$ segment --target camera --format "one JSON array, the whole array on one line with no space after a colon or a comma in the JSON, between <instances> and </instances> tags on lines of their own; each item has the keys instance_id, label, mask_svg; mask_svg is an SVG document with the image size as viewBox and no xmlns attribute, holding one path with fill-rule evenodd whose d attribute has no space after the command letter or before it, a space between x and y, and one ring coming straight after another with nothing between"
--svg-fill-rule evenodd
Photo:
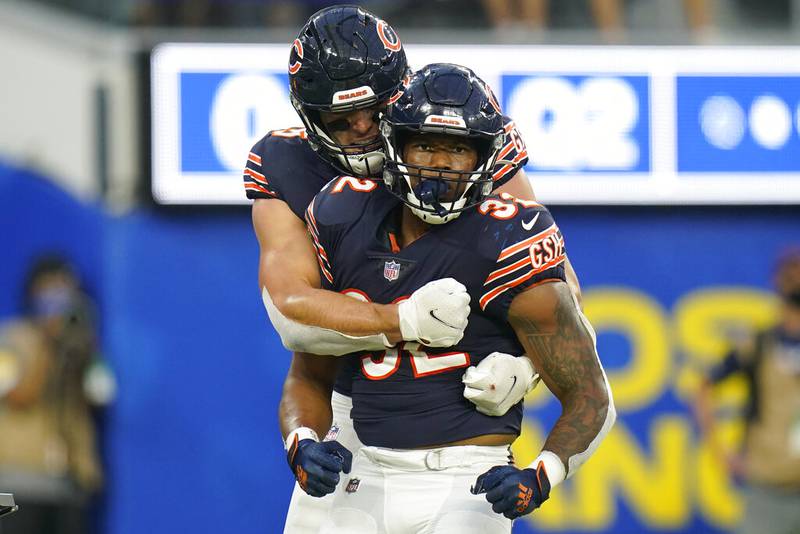
<instances>
[{"instance_id":1,"label":"camera","mask_svg":"<svg viewBox=\"0 0 800 534\"><path fill-rule=\"evenodd\" d=\"M17 511L18 507L15 503L14 499L13 494L7 493L0 493L0 517L5 516Z\"/></svg>"}]
</instances>

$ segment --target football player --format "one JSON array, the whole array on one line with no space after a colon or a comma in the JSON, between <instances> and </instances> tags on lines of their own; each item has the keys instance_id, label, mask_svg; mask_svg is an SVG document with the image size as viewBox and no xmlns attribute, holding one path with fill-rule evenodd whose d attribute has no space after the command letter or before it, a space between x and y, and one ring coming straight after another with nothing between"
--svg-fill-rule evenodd
<instances>
[{"instance_id":1,"label":"football player","mask_svg":"<svg viewBox=\"0 0 800 534\"><path fill-rule=\"evenodd\" d=\"M383 164L383 151L378 140L377 115L389 100L399 95L407 67L402 45L392 28L372 14L353 6L332 6L313 15L292 44L289 65L291 100L306 127L270 132L251 148L243 178L248 198L254 199L253 224L261 247L259 284L268 314L288 349L297 350L284 386L286 398L281 407L283 415L299 416L291 398L310 394L306 377L314 375L307 352L321 354L343 354L359 349L381 350L398 341L416 341L431 346L449 346L462 336L468 309L463 288L451 280L437 280L416 292L406 304L377 305L321 289L313 247L301 218L311 199L327 181L343 172L358 177L379 175ZM501 415L531 388L536 376L528 361L497 353L469 371L463 393L486 415ZM527 162L524 145L511 120L504 120L504 147L492 173L496 187L533 197L521 167ZM332 399L333 411L321 411L316 429L327 429L333 416L335 434L353 450L359 447L349 417L348 380L342 378ZM321 515L295 505L305 494L296 488L286 528L296 533L304 523L311 528ZM288 438L300 425L285 416L282 431Z\"/></svg>"},{"instance_id":2,"label":"football player","mask_svg":"<svg viewBox=\"0 0 800 534\"><path fill-rule=\"evenodd\" d=\"M494 170L505 140L502 114L488 87L468 69L450 64L433 64L416 73L388 108L380 125L387 159L382 182L343 175L321 189L306 212L307 227L315 243L324 288L357 295L366 302L400 302L433 279L454 278L463 283L473 304L463 338L450 347L432 348L410 341L379 351L359 352L345 358L344 371L351 375L352 417L362 446L353 460L335 439L320 444L297 433L290 445L289 462L308 492L325 494L340 486L321 532L510 533L512 519L530 512L547 499L552 488L569 476L592 454L615 421L615 412L609 387L595 348L594 333L566 282L564 238L548 210L535 202L519 200L509 195L492 196ZM547 438L543 450L530 466L518 468L510 458L510 445L521 431L522 402L501 416L489 417L464 401L461 388L466 369L497 351L530 356L546 384L562 403L562 413ZM327 400L311 395L303 403L306 415L293 422L309 426L317 423L314 414ZM316 368L320 391L329 386L334 369ZM339 484L342 472L350 474L346 483Z\"/></svg>"}]
</instances>

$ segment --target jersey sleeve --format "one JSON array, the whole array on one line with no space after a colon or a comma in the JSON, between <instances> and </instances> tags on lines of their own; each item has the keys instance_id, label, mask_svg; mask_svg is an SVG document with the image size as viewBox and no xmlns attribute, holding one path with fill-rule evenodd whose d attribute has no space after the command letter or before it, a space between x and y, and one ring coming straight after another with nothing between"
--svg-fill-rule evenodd
<instances>
[{"instance_id":1,"label":"jersey sleeve","mask_svg":"<svg viewBox=\"0 0 800 534\"><path fill-rule=\"evenodd\" d=\"M313 242L319 266L323 288L337 290L335 264L334 258L344 233L351 227L358 223L372 192L378 189L378 184L372 180L343 176L331 181L317 194L307 208L305 215L307 228Z\"/></svg>"},{"instance_id":2,"label":"jersey sleeve","mask_svg":"<svg viewBox=\"0 0 800 534\"><path fill-rule=\"evenodd\" d=\"M309 205L306 211L305 218L307 229L313 243L319 267L322 288L331 290L335 289L333 274L333 270L328 250L333 252L334 248L334 233L329 225L318 224L316 215L323 209L319 206L325 202L325 193L323 189L312 201Z\"/></svg>"},{"instance_id":3,"label":"jersey sleeve","mask_svg":"<svg viewBox=\"0 0 800 534\"><path fill-rule=\"evenodd\" d=\"M506 183L515 175L518 170L523 168L528 163L528 156L526 146L522 137L513 120L508 117L504 117L505 143L499 155L493 171L494 188L498 188Z\"/></svg>"},{"instance_id":4,"label":"jersey sleeve","mask_svg":"<svg viewBox=\"0 0 800 534\"><path fill-rule=\"evenodd\" d=\"M275 198L283 200L283 198L275 183L272 183L264 169L263 162L270 161L270 157L269 150L270 146L269 139L272 133L268 133L265 137L258 141L251 149L248 155L243 174L245 194L250 199L270 199Z\"/></svg>"},{"instance_id":5,"label":"jersey sleeve","mask_svg":"<svg viewBox=\"0 0 800 534\"><path fill-rule=\"evenodd\" d=\"M566 253L563 236L547 208L540 206L536 208L524 208L510 221L504 221L501 230L508 232L493 267L486 277L479 302L480 309L506 322L510 304L519 293L532 286L549 281L566 281L565 268Z\"/></svg>"}]
</instances>

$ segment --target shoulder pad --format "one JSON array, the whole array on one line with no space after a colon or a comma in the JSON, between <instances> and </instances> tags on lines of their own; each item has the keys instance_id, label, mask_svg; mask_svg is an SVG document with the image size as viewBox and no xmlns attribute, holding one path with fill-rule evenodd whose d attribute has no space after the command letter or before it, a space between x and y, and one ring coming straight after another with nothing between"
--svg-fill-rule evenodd
<instances>
[{"instance_id":1,"label":"shoulder pad","mask_svg":"<svg viewBox=\"0 0 800 534\"><path fill-rule=\"evenodd\" d=\"M359 219L364 212L365 207L374 192L380 189L378 184L375 180L346 176L339 176L331 181L322 188L313 201L313 214L317 221L324 225L335 225L348 223Z\"/></svg>"},{"instance_id":2,"label":"shoulder pad","mask_svg":"<svg viewBox=\"0 0 800 534\"><path fill-rule=\"evenodd\" d=\"M500 196L488 199L477 208L482 215L492 218L492 231L497 235L496 246L496 262L494 268L488 275L484 284L485 293L481 297L479 304L483 310L496 298L506 292L510 296L531 285L546 280L558 279L565 280L564 269L566 254L563 236L547 208L535 202L518 200L506 193Z\"/></svg>"},{"instance_id":3,"label":"shoulder pad","mask_svg":"<svg viewBox=\"0 0 800 534\"><path fill-rule=\"evenodd\" d=\"M283 189L297 168L304 158L311 156L316 157L304 143L305 135L305 128L287 128L289 129L271 131L254 144L249 153L243 174L244 186L247 197L251 199L264 198L276 198L285 200L285 193Z\"/></svg>"}]
</instances>

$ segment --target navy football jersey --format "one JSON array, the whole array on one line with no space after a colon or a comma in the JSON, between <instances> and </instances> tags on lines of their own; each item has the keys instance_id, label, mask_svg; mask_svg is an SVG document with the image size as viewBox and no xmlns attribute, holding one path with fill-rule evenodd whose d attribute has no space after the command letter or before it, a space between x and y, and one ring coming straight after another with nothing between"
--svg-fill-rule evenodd
<instances>
[{"instance_id":1,"label":"navy football jersey","mask_svg":"<svg viewBox=\"0 0 800 534\"><path fill-rule=\"evenodd\" d=\"M324 185L341 173L334 166L317 155L308 143L305 128L295 127L269 132L250 149L243 174L246 196L251 199L278 199L284 201L301 220L311 201ZM511 179L518 169L524 167L528 160L524 143L512 120L504 117L506 135L505 144L499 155L494 171L495 187L499 187ZM335 384L335 391L345 395L350 395L350 372L346 365Z\"/></svg>"},{"instance_id":2,"label":"navy football jersey","mask_svg":"<svg viewBox=\"0 0 800 534\"><path fill-rule=\"evenodd\" d=\"M519 292L537 283L564 279L565 252L563 238L548 210L535 202L521 202L508 195L490 198L448 224L430 226L428 232L404 248L398 249L395 237L403 204L384 189L383 185L370 180L342 177L331 182L318 194L306 214L308 228L314 240L324 287L374 302L387 303L399 301L432 280L451 277L465 285L472 299L469 323L462 340L455 346L437 350L409 342L380 353L358 353L350 358L358 361L352 369L353 424L363 444L404 449L441 444L486 434L519 434L522 415L521 402L500 418L482 415L463 396L462 376L465 369L495 351L519 355L524 352L507 320L509 305Z\"/></svg>"},{"instance_id":3,"label":"navy football jersey","mask_svg":"<svg viewBox=\"0 0 800 534\"><path fill-rule=\"evenodd\" d=\"M318 156L308 144L304 128L290 128L285 130L271 131L254 145L250 151L244 171L244 186L247 197L251 199L266 198L276 198L284 201L301 220L305 211L311 201L321 188L340 172L329 163Z\"/></svg>"}]
</instances>

